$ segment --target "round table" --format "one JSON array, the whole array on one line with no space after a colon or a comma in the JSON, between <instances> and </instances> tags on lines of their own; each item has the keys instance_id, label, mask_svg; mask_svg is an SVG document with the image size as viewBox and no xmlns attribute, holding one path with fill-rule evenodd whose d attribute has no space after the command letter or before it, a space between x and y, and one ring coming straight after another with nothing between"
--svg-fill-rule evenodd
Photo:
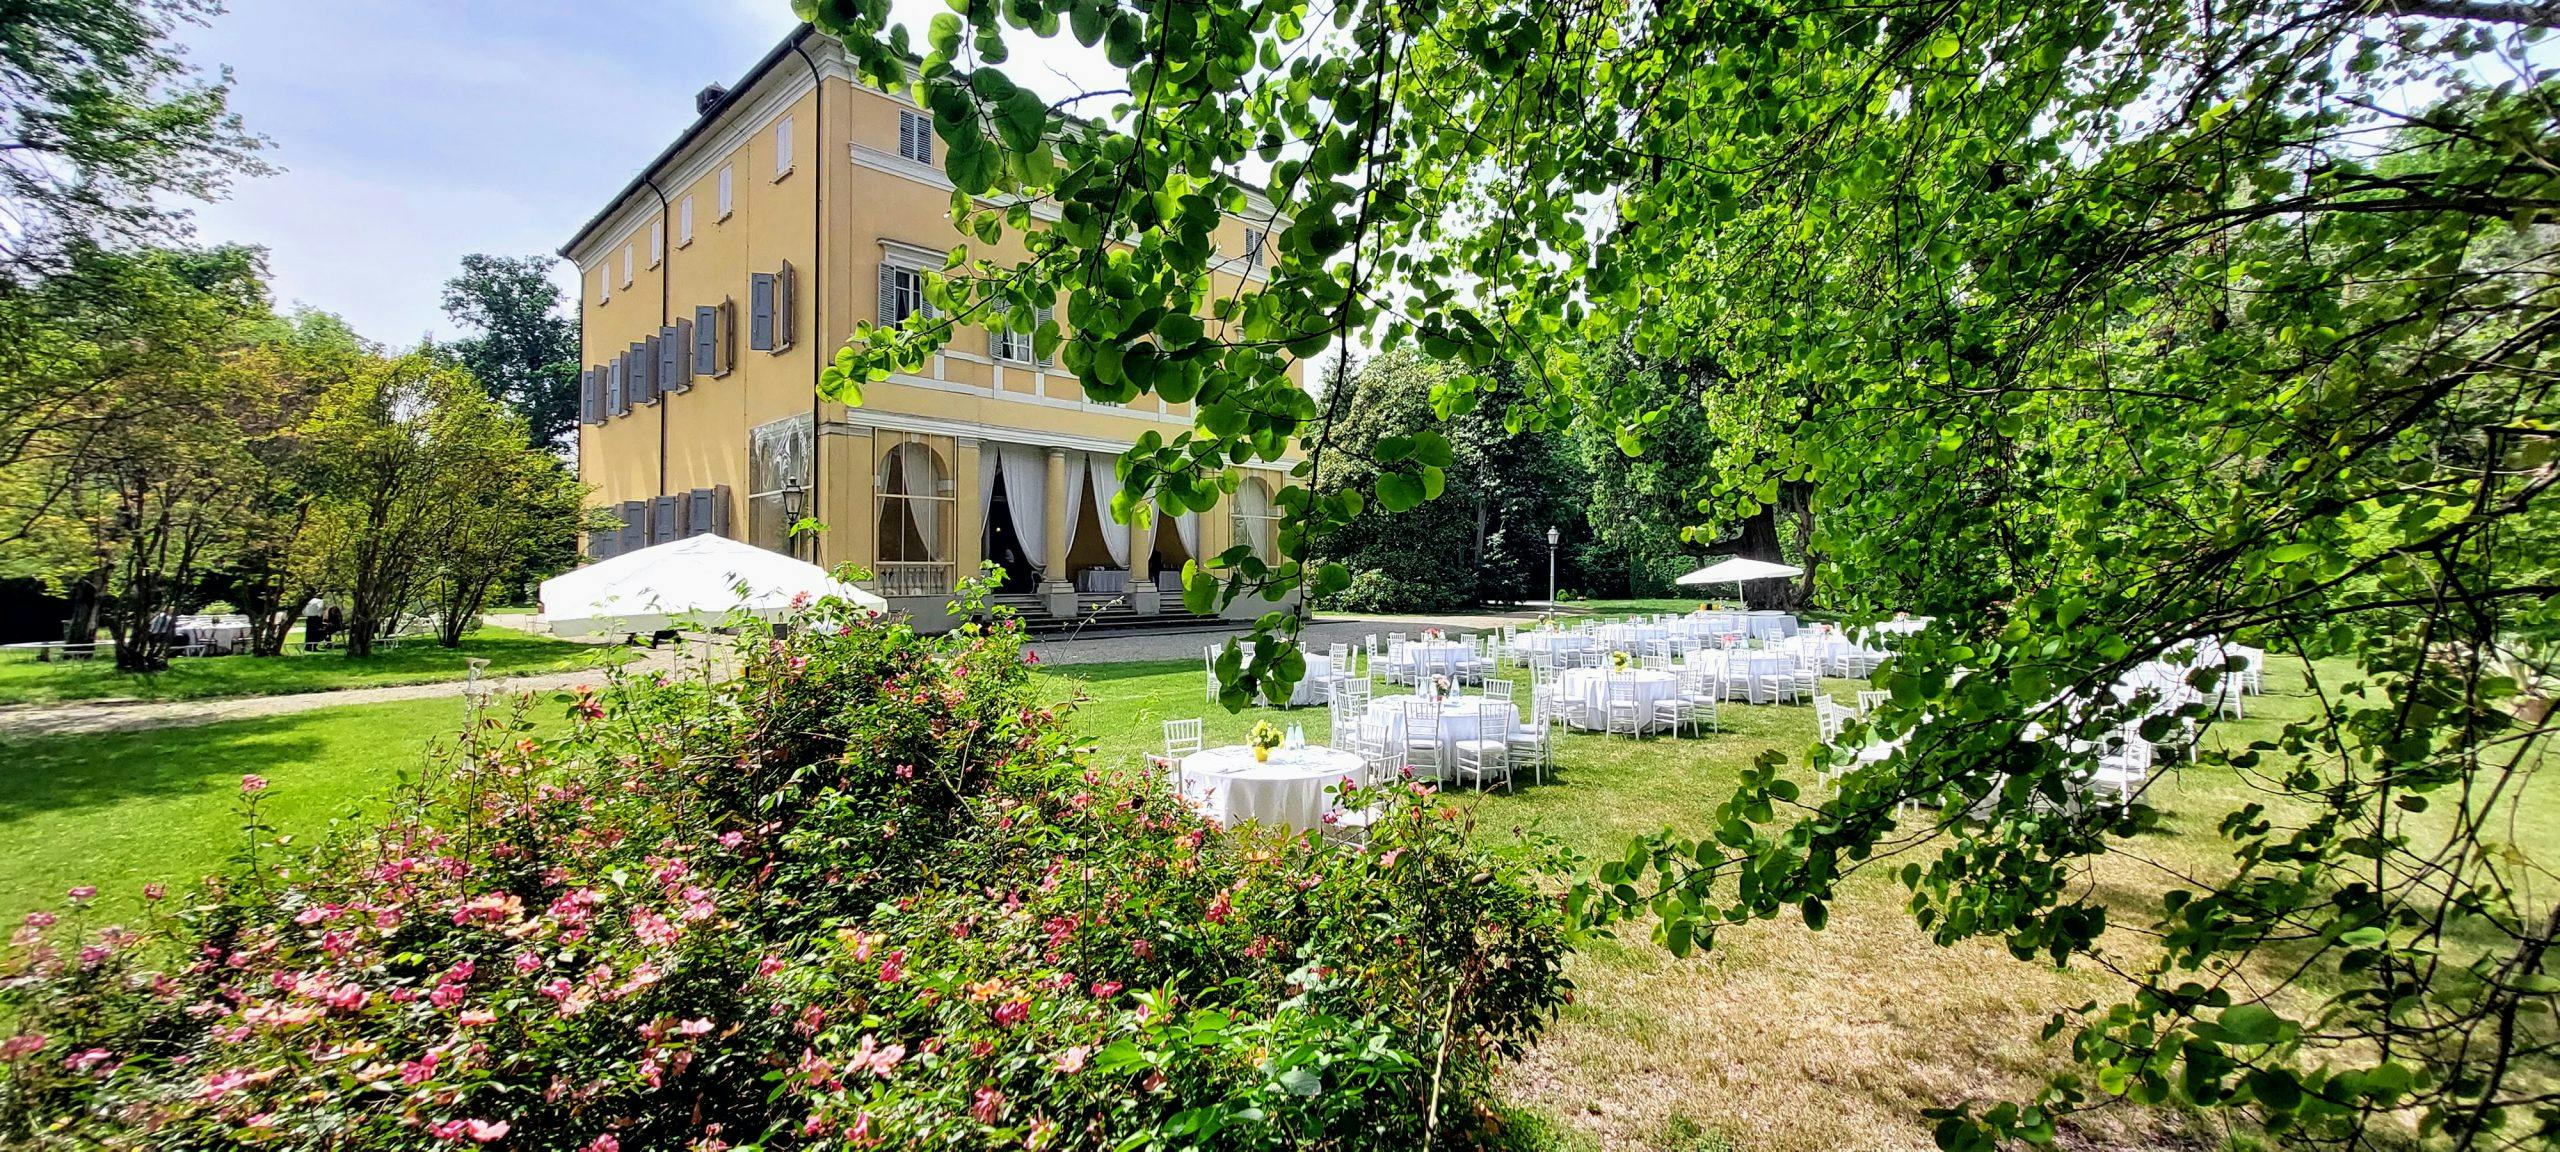
<instances>
[{"instance_id":1,"label":"round table","mask_svg":"<svg viewBox=\"0 0 2560 1152\"><path fill-rule=\"evenodd\" d=\"M1599 637L1614 648L1631 649L1643 643L1669 640L1672 633L1666 626L1649 624L1616 624L1604 626L1596 630Z\"/></svg>"},{"instance_id":2,"label":"round table","mask_svg":"<svg viewBox=\"0 0 2560 1152\"><path fill-rule=\"evenodd\" d=\"M1796 659L1787 652L1707 649L1690 652L1686 659L1689 667L1713 673L1726 682L1747 682L1768 676L1792 675L1796 669ZM1755 694L1746 689L1742 695L1745 702L1758 703Z\"/></svg>"},{"instance_id":3,"label":"round table","mask_svg":"<svg viewBox=\"0 0 2560 1152\"><path fill-rule=\"evenodd\" d=\"M1468 645L1453 641L1418 641L1409 642L1389 656L1390 663L1399 667L1418 670L1418 675L1447 675L1456 683L1462 663L1472 658L1472 650Z\"/></svg>"},{"instance_id":4,"label":"round table","mask_svg":"<svg viewBox=\"0 0 2560 1152\"><path fill-rule=\"evenodd\" d=\"M1199 796L1222 823L1254 822L1305 831L1317 828L1336 800L1326 790L1362 777L1366 766L1359 755L1314 745L1293 749L1273 749L1267 762L1257 761L1248 746L1230 745L1206 749L1182 761L1185 791Z\"/></svg>"},{"instance_id":5,"label":"round table","mask_svg":"<svg viewBox=\"0 0 2560 1152\"><path fill-rule=\"evenodd\" d=\"M1471 696L1440 700L1440 757L1443 765L1455 765L1455 743L1466 740L1499 738L1508 739L1509 733L1519 727L1519 715L1515 704L1489 701L1481 696ZM1372 699L1367 710L1367 719L1379 724L1390 741L1400 745L1406 740L1406 718L1408 707L1423 703L1419 696L1407 694ZM1490 719L1495 732L1488 734L1483 732L1485 719ZM1490 716L1480 715L1478 705L1488 703Z\"/></svg>"},{"instance_id":6,"label":"round table","mask_svg":"<svg viewBox=\"0 0 2560 1152\"><path fill-rule=\"evenodd\" d=\"M1596 641L1591 636L1579 633L1549 632L1536 632L1515 635L1509 646L1516 651L1546 654L1583 651L1595 647Z\"/></svg>"},{"instance_id":7,"label":"round table","mask_svg":"<svg viewBox=\"0 0 2560 1152\"><path fill-rule=\"evenodd\" d=\"M1317 682L1331 674L1330 656L1309 652L1303 653L1304 675L1292 687L1287 707L1310 707L1320 702L1317 696ZM1251 651L1247 649L1245 662L1248 667L1252 664ZM1267 692L1263 702L1268 703Z\"/></svg>"},{"instance_id":8,"label":"round table","mask_svg":"<svg viewBox=\"0 0 2560 1152\"><path fill-rule=\"evenodd\" d=\"M230 652L242 647L250 633L250 626L245 623L181 623L175 628L178 635L211 650Z\"/></svg>"},{"instance_id":9,"label":"round table","mask_svg":"<svg viewBox=\"0 0 2560 1152\"><path fill-rule=\"evenodd\" d=\"M1611 697L1611 681L1616 680L1631 682L1640 730L1652 728L1654 703L1676 697L1680 688L1678 676L1670 672L1631 670L1622 674L1605 669L1575 669L1563 673L1557 682L1567 713L1574 726L1593 731L1607 730L1607 706Z\"/></svg>"}]
</instances>

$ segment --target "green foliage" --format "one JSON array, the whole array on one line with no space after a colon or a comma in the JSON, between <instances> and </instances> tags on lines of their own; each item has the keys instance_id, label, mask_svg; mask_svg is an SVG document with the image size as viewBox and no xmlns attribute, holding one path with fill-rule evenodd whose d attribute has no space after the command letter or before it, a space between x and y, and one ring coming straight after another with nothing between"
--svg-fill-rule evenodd
<instances>
[{"instance_id":1,"label":"green foliage","mask_svg":"<svg viewBox=\"0 0 2560 1152\"><path fill-rule=\"evenodd\" d=\"M1150 772L1089 768L1054 710L1038 707L1012 621L935 638L821 604L822 627L745 640L731 681L654 679L563 697L573 734L543 741L519 718L495 718L380 826L303 857L273 842L263 778L243 780L241 864L185 907L129 928L99 926L79 892L61 918L32 917L1 960L0 1132L16 1147L444 1148L463 1142L569 1149L680 1147L713 1140L773 1149L923 1144L1120 1148L1477 1144L1493 1063L1522 1050L1565 994L1563 917L1525 873L1468 847L1463 830L1399 784L1374 797L1385 813L1366 850L1215 834Z\"/></svg>"},{"instance_id":2,"label":"green foliage","mask_svg":"<svg viewBox=\"0 0 2560 1152\"><path fill-rule=\"evenodd\" d=\"M1667 944L1711 944L1718 926L1793 910L1817 923L1847 875L1893 859L1919 922L1941 941L1997 937L2016 955L2066 963L2098 951L2106 919L2074 880L2087 856L2122 849L2147 821L2065 805L2090 756L2018 739L2030 720L2085 737L2132 719L2135 708L2081 708L2135 664L2205 635L2254 639L2289 661L2354 656L2362 674L2322 688L2324 713L2260 748L2200 759L2263 786L2267 804L2222 814L2229 869L2176 880L2144 913L2159 949L2124 961L2125 998L2057 1021L2088 1069L2029 1102L1949 1111L1938 1135L1952 1149L2054 1139L2056 1119L2119 1097L2228 1107L2287 1140L2358 1145L2409 1116L2422 1137L2468 1147L2560 1135L2548 959L2556 922L2497 833L2544 753L2555 637L2553 322L2555 85L2535 6L1952 2L1918 7L1354 2L1325 9L1215 0L1168 9L1090 0L968 3L937 19L912 74L880 2L801 2L878 83L910 87L933 112L963 190L1047 197L1060 211L1013 267L955 252L943 316L858 335L827 377L837 387L914 364L992 299L1064 297L1063 359L1098 398L1198 397L1196 428L1131 452L1131 498L1180 503L1239 462L1279 460L1316 414L1283 365L1353 335L1459 366L1430 399L1441 421L1491 405L1510 429L1577 425L1640 457L1667 409L1574 369L1581 350L1605 345L1696 371L1714 443L1706 524L1793 519L1835 605L1859 617L1912 608L1939 618L1885 673L1893 701L1872 726L1909 743L1811 797L1767 764L1696 832L1640 841L1579 904L1596 918L1652 914ZM1008 37L1065 32L1126 71L1128 95L1091 126L1051 118L1033 141L1002 69ZM1202 602L1310 580L1308 546L1366 506L1309 456L1285 494L1280 563L1221 557L1186 586ZM1220 211L1257 210L1239 175L1250 158L1278 227L1262 290L1212 302L1207 274ZM1429 467L1382 468L1365 495L1396 513L1436 496ZM1029 229L1030 214L958 197L953 213L970 233ZM1259 621L1254 669L1281 669L1294 620ZM1225 660L1231 706L1261 674Z\"/></svg>"},{"instance_id":3,"label":"green foliage","mask_svg":"<svg viewBox=\"0 0 2560 1152\"><path fill-rule=\"evenodd\" d=\"M0 230L0 284L19 288L61 270L69 253L86 243L119 247L167 238L182 227L182 212L172 200L215 198L234 175L264 172L254 154L264 141L247 133L228 106L229 76L207 82L183 60L176 36L220 10L215 0L13 0L0 23L0 212L10 223Z\"/></svg>"},{"instance_id":4,"label":"green foliage","mask_svg":"<svg viewBox=\"0 0 2560 1152\"><path fill-rule=\"evenodd\" d=\"M1445 611L1492 600L1513 602L1546 597L1547 554L1544 533L1551 526L1582 532L1573 497L1582 480L1570 455L1552 436L1510 436L1490 410L1481 407L1442 423L1432 411L1433 395L1457 375L1404 349L1383 353L1335 386L1348 392L1337 408L1332 402L1314 448L1320 500L1360 501L1360 510L1318 542L1320 557L1344 565L1350 583L1321 604L1360 612ZM1374 503L1359 497L1374 490Z\"/></svg>"},{"instance_id":5,"label":"green foliage","mask_svg":"<svg viewBox=\"0 0 2560 1152\"><path fill-rule=\"evenodd\" d=\"M463 368L526 422L532 444L553 448L563 446L575 435L579 406L579 337L576 317L562 312L563 294L550 275L556 261L546 256L511 258L472 253L462 257L462 271L444 284L443 306L448 318L472 334L435 349Z\"/></svg>"}]
</instances>

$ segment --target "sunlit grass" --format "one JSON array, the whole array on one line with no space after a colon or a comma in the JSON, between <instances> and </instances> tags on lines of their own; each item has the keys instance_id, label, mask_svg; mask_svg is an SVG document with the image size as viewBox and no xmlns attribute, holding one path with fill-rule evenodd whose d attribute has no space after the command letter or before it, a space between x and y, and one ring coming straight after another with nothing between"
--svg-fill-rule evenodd
<instances>
[{"instance_id":1,"label":"sunlit grass","mask_svg":"<svg viewBox=\"0 0 2560 1152\"><path fill-rule=\"evenodd\" d=\"M577 643L496 626L467 633L458 649L441 648L430 637L405 640L400 647L357 659L335 650L304 652L297 641L275 657L226 656L177 658L166 671L148 675L119 672L103 646L96 659L37 662L30 653L0 655L0 703L40 703L108 698L183 699L273 695L461 679L468 675L468 659L488 659L487 675L504 676L568 670L623 656L623 649Z\"/></svg>"}]
</instances>

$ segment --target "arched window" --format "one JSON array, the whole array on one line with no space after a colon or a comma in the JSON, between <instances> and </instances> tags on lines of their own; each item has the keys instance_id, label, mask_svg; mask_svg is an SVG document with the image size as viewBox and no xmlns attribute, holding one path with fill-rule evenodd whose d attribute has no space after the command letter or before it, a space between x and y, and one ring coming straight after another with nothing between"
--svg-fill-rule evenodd
<instances>
[{"instance_id":1,"label":"arched window","mask_svg":"<svg viewBox=\"0 0 2560 1152\"><path fill-rule=\"evenodd\" d=\"M1270 486L1259 477L1247 476L1241 482L1232 500L1231 544L1249 544L1255 556L1267 562L1277 561L1276 538L1278 519Z\"/></svg>"},{"instance_id":2,"label":"arched window","mask_svg":"<svg viewBox=\"0 0 2560 1152\"><path fill-rule=\"evenodd\" d=\"M875 480L878 534L875 560L883 595L943 595L953 588L945 534L955 496L952 482L938 455L926 444L909 441L892 446L881 461Z\"/></svg>"}]
</instances>

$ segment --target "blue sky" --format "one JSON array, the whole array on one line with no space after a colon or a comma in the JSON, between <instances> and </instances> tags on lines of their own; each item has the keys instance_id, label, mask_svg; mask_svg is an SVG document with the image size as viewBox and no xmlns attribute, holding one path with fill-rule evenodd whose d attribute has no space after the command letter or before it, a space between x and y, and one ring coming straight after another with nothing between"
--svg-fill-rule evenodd
<instances>
[{"instance_id":1,"label":"blue sky","mask_svg":"<svg viewBox=\"0 0 2560 1152\"><path fill-rule=\"evenodd\" d=\"M549 254L692 119L692 95L707 83L733 81L795 24L786 0L231 0L231 11L180 36L197 67L229 65L236 78L235 106L253 130L269 137L276 175L241 182L227 201L196 208L197 240L266 246L279 304L304 304L341 314L371 339L400 346L452 331L440 313L439 290L465 253Z\"/></svg>"}]
</instances>

